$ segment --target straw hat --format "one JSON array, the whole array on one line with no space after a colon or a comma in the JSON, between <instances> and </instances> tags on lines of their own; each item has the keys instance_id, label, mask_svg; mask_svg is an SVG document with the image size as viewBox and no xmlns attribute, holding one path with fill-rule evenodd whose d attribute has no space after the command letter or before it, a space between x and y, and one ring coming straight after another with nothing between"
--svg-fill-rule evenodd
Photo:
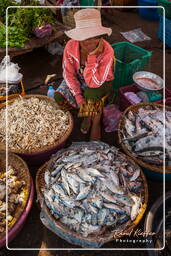
<instances>
[{"instance_id":1,"label":"straw hat","mask_svg":"<svg viewBox=\"0 0 171 256\"><path fill-rule=\"evenodd\" d=\"M112 32L112 30L113 29L102 26L101 19L101 15L99 10L94 9L90 8L92 9L84 9L77 11L74 15L76 26L75 28L68 31L65 31L65 34L72 39L78 41L86 40L87 39L105 34L109 34L107 35L110 36Z\"/></svg>"}]
</instances>

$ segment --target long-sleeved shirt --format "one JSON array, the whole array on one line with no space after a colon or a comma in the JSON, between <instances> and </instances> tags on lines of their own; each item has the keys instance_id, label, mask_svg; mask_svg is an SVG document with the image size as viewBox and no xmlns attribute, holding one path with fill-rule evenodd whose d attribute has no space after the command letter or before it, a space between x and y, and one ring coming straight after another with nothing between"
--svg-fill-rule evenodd
<instances>
[{"instance_id":1,"label":"long-sleeved shirt","mask_svg":"<svg viewBox=\"0 0 171 256\"><path fill-rule=\"evenodd\" d=\"M106 81L110 81L114 79L114 72L113 68L114 58L114 50L107 41L103 40L103 52L98 55L88 55L84 70L83 75L85 82L89 88L97 88L101 86ZM82 94L79 81L77 78L77 74L79 70L80 66L80 46L78 41L73 40L69 40L66 45L64 50L63 61L63 76L70 90L75 97L78 104L82 102L83 100Z\"/></svg>"}]
</instances>

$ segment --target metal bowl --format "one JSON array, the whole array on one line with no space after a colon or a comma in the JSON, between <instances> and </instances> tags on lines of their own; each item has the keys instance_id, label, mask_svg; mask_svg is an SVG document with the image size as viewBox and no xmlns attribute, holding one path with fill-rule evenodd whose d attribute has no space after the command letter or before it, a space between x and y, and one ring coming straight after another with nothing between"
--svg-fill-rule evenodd
<instances>
[{"instance_id":1,"label":"metal bowl","mask_svg":"<svg viewBox=\"0 0 171 256\"><path fill-rule=\"evenodd\" d=\"M135 84L140 90L145 91L161 91L159 90L163 89L163 79L159 76L153 73L144 71L140 71L135 73L134 72L133 78L133 82L134 80ZM141 83L140 85L140 81L137 80L141 78L148 78L155 82L158 86L158 88L148 88L144 87Z\"/></svg>"}]
</instances>

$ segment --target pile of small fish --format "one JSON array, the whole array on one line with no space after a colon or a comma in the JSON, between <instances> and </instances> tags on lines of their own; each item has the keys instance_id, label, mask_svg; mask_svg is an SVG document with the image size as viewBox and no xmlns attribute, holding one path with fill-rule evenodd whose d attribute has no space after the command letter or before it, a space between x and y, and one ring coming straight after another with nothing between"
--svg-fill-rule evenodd
<instances>
[{"instance_id":1,"label":"pile of small fish","mask_svg":"<svg viewBox=\"0 0 171 256\"><path fill-rule=\"evenodd\" d=\"M6 220L8 220L8 224L9 226L11 222L12 223L15 211L19 203L20 205L24 200L25 197L23 189L25 185L25 182L23 181L19 181L18 179L16 170L13 168L9 166L8 171L6 172L0 172L0 234L4 232L5 232L6 226ZM8 195L8 215L6 219L6 176L8 179L8 191L7 189Z\"/></svg>"},{"instance_id":2,"label":"pile of small fish","mask_svg":"<svg viewBox=\"0 0 171 256\"><path fill-rule=\"evenodd\" d=\"M53 216L69 228L85 237L89 235L96 235L101 234L111 227L117 229L124 229L128 223L131 223L137 216L143 203L144 187L139 167L130 162L125 156L120 154L116 148L102 142L75 142L68 149L64 149L58 152L52 159L44 174L45 185L42 189L46 205L50 210Z\"/></svg>"},{"instance_id":3,"label":"pile of small fish","mask_svg":"<svg viewBox=\"0 0 171 256\"><path fill-rule=\"evenodd\" d=\"M48 103L46 100L35 97L25 98L16 99L13 103L8 105L8 145L11 150L22 150L31 152L33 150L42 148L42 147L51 145L60 138L68 130L70 125L69 118L69 113L63 111L59 109L56 104L56 108L50 101ZM4 107L0 112L0 142L5 144L6 140L6 112Z\"/></svg>"},{"instance_id":4,"label":"pile of small fish","mask_svg":"<svg viewBox=\"0 0 171 256\"><path fill-rule=\"evenodd\" d=\"M165 151L165 155L166 165L171 166L171 111L165 110L165 149L164 146L164 115L163 110L155 106L151 106L149 105L145 107L140 107L137 112L134 113L130 110L125 117L124 123L123 130L119 131L122 133L123 140L122 141L128 149L132 154L141 159L141 160L154 165L163 165L164 157L164 149Z\"/></svg>"}]
</instances>

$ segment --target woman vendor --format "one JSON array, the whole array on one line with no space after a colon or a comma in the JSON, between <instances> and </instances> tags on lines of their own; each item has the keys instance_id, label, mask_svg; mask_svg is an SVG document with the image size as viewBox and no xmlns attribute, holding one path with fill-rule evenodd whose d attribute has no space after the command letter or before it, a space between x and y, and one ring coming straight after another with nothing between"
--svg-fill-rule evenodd
<instances>
[{"instance_id":1,"label":"woman vendor","mask_svg":"<svg viewBox=\"0 0 171 256\"><path fill-rule=\"evenodd\" d=\"M68 41L64 49L63 62L63 75L64 79L61 84L57 89L55 95L55 99L59 105L68 104L75 108L79 108L78 117L85 117L81 125L81 130L85 135L91 128L90 140L101 140L101 119L104 102L111 90L111 82L114 78L113 72L114 54L113 49L108 42L101 37L106 34L109 36L112 32L111 28L102 27L100 11L93 9L83 9L76 12L74 16L76 28L65 32L68 37L72 39Z\"/></svg>"}]
</instances>

